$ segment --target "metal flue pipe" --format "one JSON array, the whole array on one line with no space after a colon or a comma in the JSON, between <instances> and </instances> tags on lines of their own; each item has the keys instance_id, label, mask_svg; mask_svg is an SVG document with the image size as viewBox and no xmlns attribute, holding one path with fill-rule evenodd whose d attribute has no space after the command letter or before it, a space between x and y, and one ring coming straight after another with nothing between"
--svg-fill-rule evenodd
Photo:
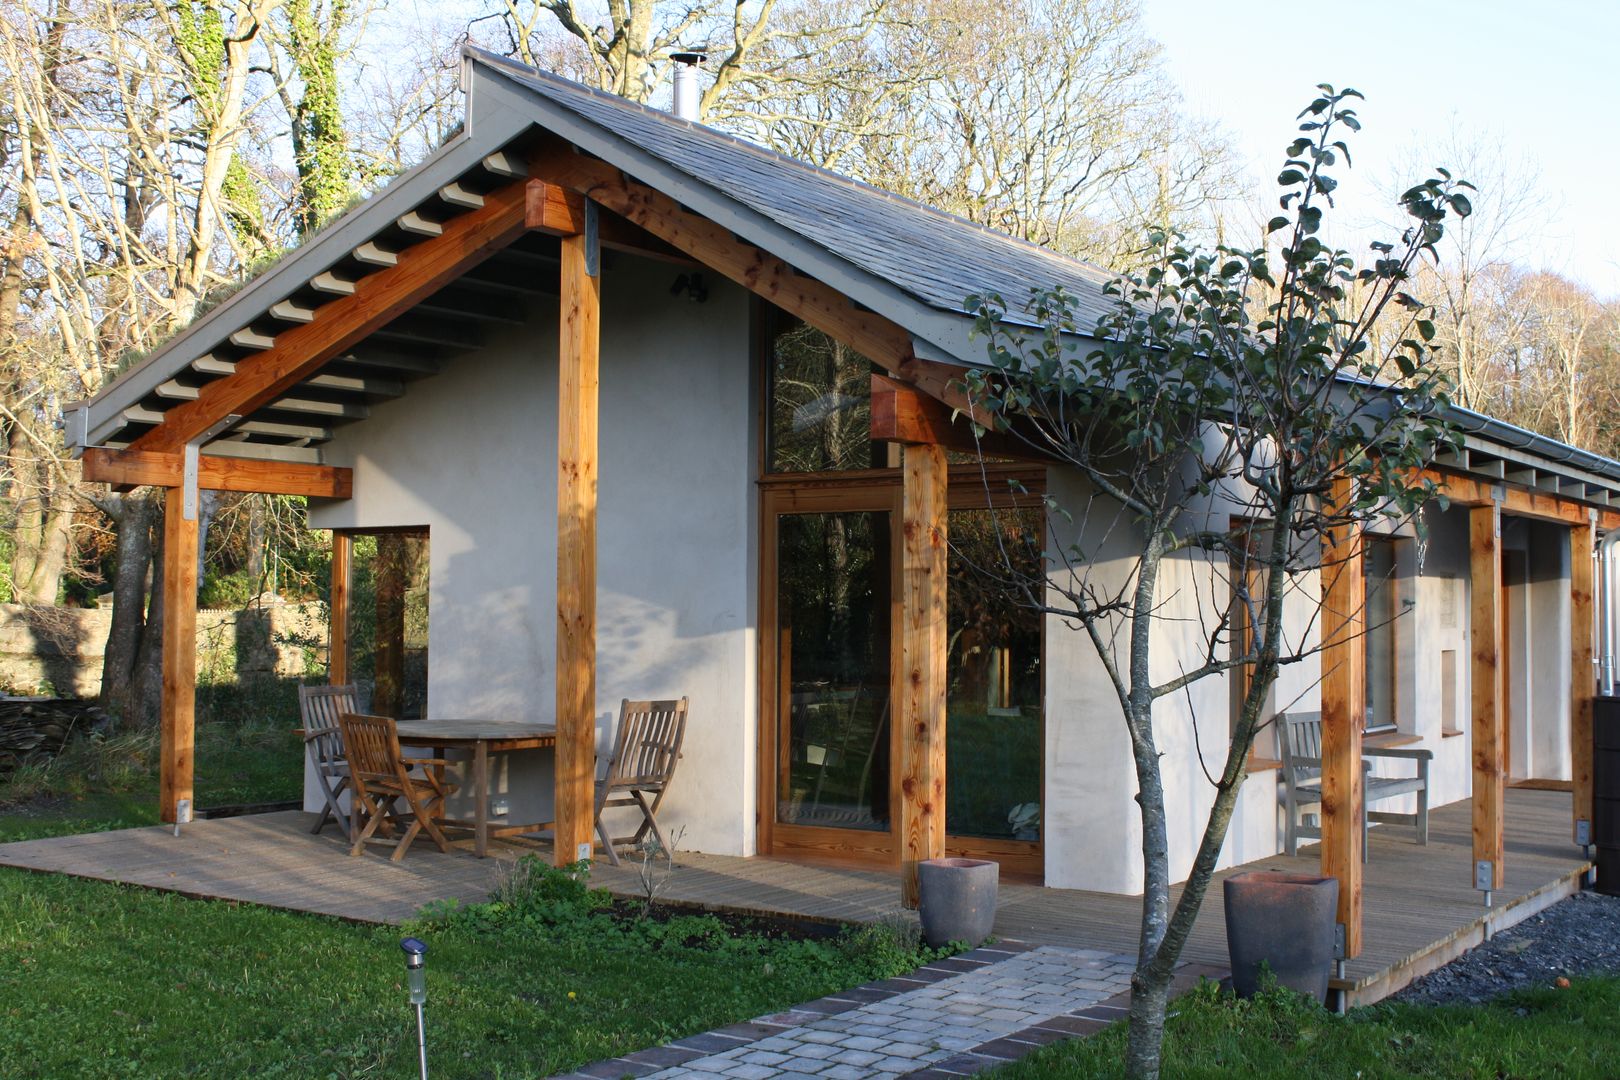
<instances>
[{"instance_id":1,"label":"metal flue pipe","mask_svg":"<svg viewBox=\"0 0 1620 1080\"><path fill-rule=\"evenodd\" d=\"M671 111L676 117L696 123L699 119L699 109L700 98L698 82L698 69L706 58L706 54L699 52L678 52L671 55L673 63L673 90Z\"/></svg>"}]
</instances>

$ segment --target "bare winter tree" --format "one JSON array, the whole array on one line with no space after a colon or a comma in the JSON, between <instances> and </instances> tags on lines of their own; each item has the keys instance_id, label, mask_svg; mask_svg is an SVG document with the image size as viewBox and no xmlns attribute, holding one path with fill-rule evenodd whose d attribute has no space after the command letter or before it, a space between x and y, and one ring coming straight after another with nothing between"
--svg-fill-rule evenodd
<instances>
[{"instance_id":1,"label":"bare winter tree","mask_svg":"<svg viewBox=\"0 0 1620 1080\"><path fill-rule=\"evenodd\" d=\"M1406 292L1421 261L1433 257L1448 218L1467 217L1466 186L1443 172L1401 195L1410 224L1396 244L1375 244L1367 267L1319 239L1346 133L1360 127L1349 101L1361 95L1325 86L1307 109L1280 176L1282 213L1268 224L1281 249L1190 248L1174 235L1154 234L1155 260L1111 285L1114 308L1092 325L1082 325L1070 295L1038 291L1027 309L1012 311L998 298L974 299L991 364L968 375L965 388L994 423L1069 467L1082 494L1047 496L1057 554L1042 573L1018 572L1023 559L1008 557L1003 568L1029 605L1062 618L1086 634L1116 694L1134 759L1140 811L1144 897L1126 1065L1132 1077L1157 1077L1170 979L1216 866L1269 692L1282 668L1314 656L1324 644L1290 629L1286 616L1321 603L1304 584L1334 575L1352 534L1375 516L1411 517L1435 492L1417 473L1453 435L1436 417L1448 398L1447 381L1434 356L1432 311ZM1186 886L1174 903L1165 784L1157 725L1165 708L1201 681L1241 672L1245 681ZM1393 317L1402 329L1382 349L1371 348L1371 327ZM1326 645L1348 632L1324 623ZM1397 400L1384 387L1402 384ZM1201 595L1192 610L1184 593Z\"/></svg>"},{"instance_id":2,"label":"bare winter tree","mask_svg":"<svg viewBox=\"0 0 1620 1080\"><path fill-rule=\"evenodd\" d=\"M805 3L779 16L781 31L754 56L753 68L715 108L714 120L772 147L1046 246L1116 264L1139 233L1118 223L1152 221L1166 228L1191 225L1211 203L1237 192L1229 154L1214 131L1186 121L1134 0L892 0L880 21L858 39L837 38L838 4Z\"/></svg>"}]
</instances>

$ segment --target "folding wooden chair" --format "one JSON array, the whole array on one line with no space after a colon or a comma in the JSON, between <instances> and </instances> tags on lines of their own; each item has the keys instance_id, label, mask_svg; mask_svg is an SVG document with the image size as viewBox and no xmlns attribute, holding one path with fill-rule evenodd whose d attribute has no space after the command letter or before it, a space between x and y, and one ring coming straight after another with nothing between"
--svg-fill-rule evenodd
<instances>
[{"instance_id":1,"label":"folding wooden chair","mask_svg":"<svg viewBox=\"0 0 1620 1080\"><path fill-rule=\"evenodd\" d=\"M340 796L350 785L348 764L345 757L339 717L345 713L359 712L357 687L351 684L328 686L299 686L299 703L306 753L313 767L324 801L320 815L310 832L318 834L329 821L336 820L348 840L352 838L348 817L339 805Z\"/></svg>"},{"instance_id":2,"label":"folding wooden chair","mask_svg":"<svg viewBox=\"0 0 1620 1080\"><path fill-rule=\"evenodd\" d=\"M353 854L358 856L379 827L390 836L393 824L404 824L405 816L396 810L396 802L402 798L409 807L410 824L396 845L391 861L400 861L420 831L426 830L442 851L449 852L449 845L435 818L447 795L456 788L443 782L435 771L448 763L439 758L403 758L394 719L353 713L341 715L339 721L350 768ZM419 766L424 768L424 776L412 776L408 770Z\"/></svg>"},{"instance_id":3,"label":"folding wooden chair","mask_svg":"<svg viewBox=\"0 0 1620 1080\"><path fill-rule=\"evenodd\" d=\"M650 702L623 700L614 750L605 775L596 784L595 828L612 866L620 866L615 844L640 844L650 829L667 857L674 853L655 816L665 796L679 758L688 711L688 698ZM609 835L601 816L605 808L634 806L640 808L642 819L634 835L613 838Z\"/></svg>"}]
</instances>

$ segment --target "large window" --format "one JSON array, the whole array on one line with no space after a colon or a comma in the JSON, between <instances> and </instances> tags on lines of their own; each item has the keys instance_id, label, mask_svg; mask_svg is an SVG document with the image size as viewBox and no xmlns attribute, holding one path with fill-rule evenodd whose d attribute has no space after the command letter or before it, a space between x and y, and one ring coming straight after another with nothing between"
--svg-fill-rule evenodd
<instances>
[{"instance_id":1,"label":"large window","mask_svg":"<svg viewBox=\"0 0 1620 1080\"><path fill-rule=\"evenodd\" d=\"M1364 630L1366 731L1393 730L1397 725L1397 640L1399 605L1398 558L1398 540L1388 537L1367 536L1364 540Z\"/></svg>"},{"instance_id":2,"label":"large window","mask_svg":"<svg viewBox=\"0 0 1620 1080\"><path fill-rule=\"evenodd\" d=\"M1259 559L1269 546L1272 531L1266 523L1242 521L1233 523L1234 553L1229 563L1228 580L1230 595L1228 642L1233 658L1247 656L1254 651L1256 643L1256 621L1263 618L1265 574ZM1231 670L1230 730L1236 731L1243 707L1253 683L1253 664L1244 662ZM1272 759L1276 751L1274 725L1267 725L1257 736L1251 755L1251 767ZM1263 705L1259 722L1263 724L1269 719Z\"/></svg>"},{"instance_id":3,"label":"large window","mask_svg":"<svg viewBox=\"0 0 1620 1080\"><path fill-rule=\"evenodd\" d=\"M373 713L397 719L418 719L425 715L427 700L428 623L428 535L426 531L348 532L352 548L346 609L338 613L344 622L333 630L345 636L347 663L344 679L358 685L362 706Z\"/></svg>"},{"instance_id":4,"label":"large window","mask_svg":"<svg viewBox=\"0 0 1620 1080\"><path fill-rule=\"evenodd\" d=\"M1005 575L1005 559L1014 562L1021 576L1040 574L1045 518L1039 507L1010 507L997 509L956 509L949 516L947 763L947 830L951 835L1035 841L1040 838L1042 740L1042 615Z\"/></svg>"},{"instance_id":5,"label":"large window","mask_svg":"<svg viewBox=\"0 0 1620 1080\"><path fill-rule=\"evenodd\" d=\"M767 633L763 710L773 720L763 736L767 849L887 863L897 852L898 777L890 685L898 658L900 446L871 440L872 362L793 318L771 311L761 336L765 375L763 489L765 579L762 612ZM983 469L953 465L949 521L946 738L946 823L948 850L995 857L1016 871L1039 872L1043 746L1042 617L1006 578L1004 558L1017 560L1020 576L1041 573L1044 546L1043 469L1003 464L993 465L994 511L988 509Z\"/></svg>"},{"instance_id":6,"label":"large window","mask_svg":"<svg viewBox=\"0 0 1620 1080\"><path fill-rule=\"evenodd\" d=\"M869 360L817 330L772 309L767 325L768 398L767 473L816 473L897 466L888 444L873 443L870 437L871 377L875 369Z\"/></svg>"}]
</instances>

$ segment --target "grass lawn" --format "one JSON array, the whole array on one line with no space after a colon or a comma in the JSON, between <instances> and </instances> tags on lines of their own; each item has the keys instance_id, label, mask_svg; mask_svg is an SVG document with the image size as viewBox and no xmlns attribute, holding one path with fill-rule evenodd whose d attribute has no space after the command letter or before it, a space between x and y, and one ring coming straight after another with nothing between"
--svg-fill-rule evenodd
<instances>
[{"instance_id":1,"label":"grass lawn","mask_svg":"<svg viewBox=\"0 0 1620 1080\"><path fill-rule=\"evenodd\" d=\"M511 879L498 902L430 914L408 929L354 925L327 918L0 868L0 1077L397 1077L415 1074L415 1018L407 1004L399 939L409 931L429 942L429 1066L435 1078L540 1077L774 1010L856 984L910 970L926 959L890 929L820 943L732 934L714 918L624 919L607 914L602 897L564 876L532 864ZM0 842L156 823L155 738L138 734L78 743L50 765L20 770L0 784ZM297 798L302 788L301 744L285 721L199 724L196 775L199 807Z\"/></svg>"},{"instance_id":2,"label":"grass lawn","mask_svg":"<svg viewBox=\"0 0 1620 1080\"><path fill-rule=\"evenodd\" d=\"M1525 991L1484 1006L1436 1006L1380 1004L1339 1017L1282 993L1240 1002L1207 986L1172 1004L1163 1075L1181 1080L1236 1076L1284 1080L1356 1078L1479 1078L1609 1078L1620 1076L1620 977L1576 979L1570 989ZM1094 1038L1052 1046L994 1074L1000 1080L1071 1080L1120 1076L1125 1033L1121 1024Z\"/></svg>"},{"instance_id":3,"label":"grass lawn","mask_svg":"<svg viewBox=\"0 0 1620 1080\"><path fill-rule=\"evenodd\" d=\"M135 732L75 741L63 755L47 764L26 766L0 780L0 842L158 823L157 733ZM301 799L303 782L302 743L286 719L200 723L197 728L195 801L198 808Z\"/></svg>"},{"instance_id":4,"label":"grass lawn","mask_svg":"<svg viewBox=\"0 0 1620 1080\"><path fill-rule=\"evenodd\" d=\"M362 927L331 919L0 868L0 1076L396 1077L414 1074L414 1023L405 998L399 928ZM594 899L549 875L541 885L506 903L473 906L408 928L428 941L430 1067L436 1078L537 1077L763 1013L857 983L898 973L922 962L889 934L816 943L732 935L706 916L634 923L608 917Z\"/></svg>"}]
</instances>

